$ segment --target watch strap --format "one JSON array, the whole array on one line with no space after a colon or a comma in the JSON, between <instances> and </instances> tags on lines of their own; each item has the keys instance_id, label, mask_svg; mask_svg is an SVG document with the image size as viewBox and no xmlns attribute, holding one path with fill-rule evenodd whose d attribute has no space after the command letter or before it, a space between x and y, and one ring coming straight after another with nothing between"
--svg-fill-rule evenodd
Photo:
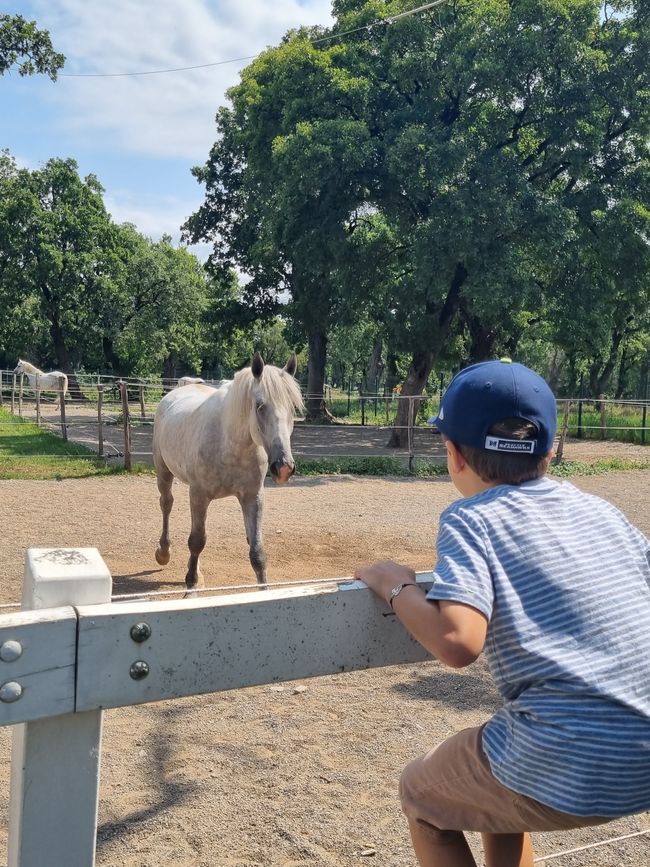
<instances>
[{"instance_id":1,"label":"watch strap","mask_svg":"<svg viewBox=\"0 0 650 867\"><path fill-rule=\"evenodd\" d=\"M394 601L394 600L402 591L406 586L417 586L416 582L403 582L391 589L389 600L389 604L392 610Z\"/></svg>"}]
</instances>

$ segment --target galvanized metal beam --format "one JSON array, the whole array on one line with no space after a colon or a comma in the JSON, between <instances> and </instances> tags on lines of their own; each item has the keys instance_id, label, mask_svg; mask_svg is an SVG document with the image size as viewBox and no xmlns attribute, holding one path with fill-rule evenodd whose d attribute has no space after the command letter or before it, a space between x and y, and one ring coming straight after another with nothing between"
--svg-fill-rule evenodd
<instances>
[{"instance_id":1,"label":"galvanized metal beam","mask_svg":"<svg viewBox=\"0 0 650 867\"><path fill-rule=\"evenodd\" d=\"M79 607L77 710L86 710L121 706L361 669L425 660L430 656L403 628L392 611L374 597L363 583L349 581L331 585L276 589L217 597L161 602L143 602ZM430 572L417 578L424 588L430 586Z\"/></svg>"}]
</instances>

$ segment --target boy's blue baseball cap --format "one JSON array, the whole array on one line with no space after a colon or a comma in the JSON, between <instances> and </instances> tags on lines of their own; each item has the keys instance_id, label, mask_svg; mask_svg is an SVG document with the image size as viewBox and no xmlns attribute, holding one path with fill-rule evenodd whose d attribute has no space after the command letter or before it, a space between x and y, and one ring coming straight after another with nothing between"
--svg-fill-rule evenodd
<instances>
[{"instance_id":1,"label":"boy's blue baseball cap","mask_svg":"<svg viewBox=\"0 0 650 867\"><path fill-rule=\"evenodd\" d=\"M557 426L556 399L551 389L542 377L524 365L506 359L479 363L464 369L454 377L442 397L438 414L431 420L448 439L457 444L502 452L544 455L552 449ZM489 430L494 424L509 418L521 418L534 424L537 430L535 440L519 440L490 435Z\"/></svg>"}]
</instances>

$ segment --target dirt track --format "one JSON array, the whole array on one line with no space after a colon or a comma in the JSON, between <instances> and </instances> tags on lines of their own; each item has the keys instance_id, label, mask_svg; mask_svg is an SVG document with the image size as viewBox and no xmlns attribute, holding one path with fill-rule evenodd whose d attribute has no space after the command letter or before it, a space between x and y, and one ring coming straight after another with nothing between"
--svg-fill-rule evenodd
<instances>
[{"instance_id":1,"label":"dirt track","mask_svg":"<svg viewBox=\"0 0 650 867\"><path fill-rule=\"evenodd\" d=\"M452 671L435 662L305 680L306 692L294 692L295 684L250 689L106 712L97 867L157 867L166 863L188 867L295 867L348 867L365 864L411 867L415 864L395 792L400 769L411 758L458 729L484 721L498 701L482 661L464 671ZM438 513L456 496L448 480L317 478L268 489L265 525L271 580L350 575L355 565L380 557L398 558L418 569L431 568ZM163 571L152 558L160 528L155 479L142 476L44 482L0 482L2 603L19 599L24 549L28 546L97 546L112 571L116 594L181 586L189 522L186 490L177 484L172 522L172 562ZM244 584L252 580L237 502L229 500L212 504L203 567L210 584ZM576 480L581 488L609 498L650 536L649 472L627 472ZM547 862L549 866L646 867L650 860L650 835ZM650 813L597 829L563 835L536 835L539 855L650 827ZM9 731L0 730L2 802L6 815L9 768Z\"/></svg>"}]
</instances>

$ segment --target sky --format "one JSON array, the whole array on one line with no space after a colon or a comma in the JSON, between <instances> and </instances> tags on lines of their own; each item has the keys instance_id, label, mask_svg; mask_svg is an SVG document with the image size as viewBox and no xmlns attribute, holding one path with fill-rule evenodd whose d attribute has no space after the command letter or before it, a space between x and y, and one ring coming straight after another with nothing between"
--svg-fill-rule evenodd
<instances>
[{"instance_id":1,"label":"sky","mask_svg":"<svg viewBox=\"0 0 650 867\"><path fill-rule=\"evenodd\" d=\"M104 201L115 223L132 222L140 232L156 240L165 233L180 242L180 226L203 202L203 189L191 174L191 167L205 163L216 137L215 113L226 101L226 90L239 81L239 73L251 59L197 70L151 75L104 77L73 77L85 73L129 73L199 65L253 56L274 44L292 27L331 23L331 0L98 0L8 0L2 12L22 16L49 31L54 48L66 56L66 64L55 83L43 75L21 77L13 70L0 78L0 149L7 147L22 167L37 168L53 157L72 158L78 163L80 175L95 174L105 190ZM209 251L204 244L189 248L204 260Z\"/></svg>"}]
</instances>

